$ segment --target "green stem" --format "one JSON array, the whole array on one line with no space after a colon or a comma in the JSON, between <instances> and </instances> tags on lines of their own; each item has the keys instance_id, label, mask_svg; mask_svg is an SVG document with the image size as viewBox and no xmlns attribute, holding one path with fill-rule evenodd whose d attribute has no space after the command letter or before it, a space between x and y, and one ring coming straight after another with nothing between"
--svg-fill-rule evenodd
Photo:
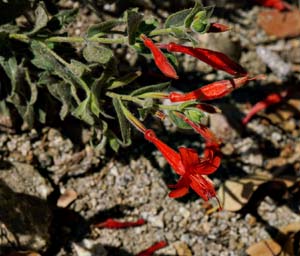
<instances>
[{"instance_id":1,"label":"green stem","mask_svg":"<svg viewBox=\"0 0 300 256\"><path fill-rule=\"evenodd\" d=\"M27 42L28 44L29 40L28 36L27 36L23 34L19 34L11 33L13 34L9 34L9 38L18 40L23 42Z\"/></svg>"},{"instance_id":2,"label":"green stem","mask_svg":"<svg viewBox=\"0 0 300 256\"><path fill-rule=\"evenodd\" d=\"M145 126L123 105L122 101L120 101L120 104L123 112L127 120L138 130L142 133L145 134L146 130L147 130Z\"/></svg>"},{"instance_id":3,"label":"green stem","mask_svg":"<svg viewBox=\"0 0 300 256\"><path fill-rule=\"evenodd\" d=\"M149 33L149 36L154 36L168 34L172 32L172 28L165 28L163 29L158 29L154 30Z\"/></svg>"},{"instance_id":4,"label":"green stem","mask_svg":"<svg viewBox=\"0 0 300 256\"><path fill-rule=\"evenodd\" d=\"M130 101L142 106L144 105L144 101L136 98L137 97L135 97L128 95L124 95L118 94L111 92L107 92L106 95L112 98L117 97L118 97L123 100Z\"/></svg>"},{"instance_id":5,"label":"green stem","mask_svg":"<svg viewBox=\"0 0 300 256\"><path fill-rule=\"evenodd\" d=\"M174 110L179 111L180 109L180 104L165 105L163 104L157 104L158 108L162 110Z\"/></svg>"},{"instance_id":6,"label":"green stem","mask_svg":"<svg viewBox=\"0 0 300 256\"><path fill-rule=\"evenodd\" d=\"M144 93L136 96L139 98L144 98L159 99L168 99L169 95L169 93L161 92L147 92L149 93Z\"/></svg>"},{"instance_id":7,"label":"green stem","mask_svg":"<svg viewBox=\"0 0 300 256\"><path fill-rule=\"evenodd\" d=\"M57 42L61 43L65 42L72 43L79 43L92 42L104 44L112 44L119 43L123 44L127 43L128 40L127 37L115 38L94 38L72 37L50 37L43 40L39 38L35 38L47 42ZM31 38L26 35L22 34L17 34L13 33L9 35L10 38L25 42L29 42Z\"/></svg>"}]
</instances>

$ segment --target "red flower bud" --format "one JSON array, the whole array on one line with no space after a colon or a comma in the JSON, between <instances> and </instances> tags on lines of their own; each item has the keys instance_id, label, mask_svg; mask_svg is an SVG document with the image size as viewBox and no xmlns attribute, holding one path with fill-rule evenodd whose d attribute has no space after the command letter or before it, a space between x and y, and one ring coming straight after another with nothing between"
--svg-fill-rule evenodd
<instances>
[{"instance_id":1,"label":"red flower bud","mask_svg":"<svg viewBox=\"0 0 300 256\"><path fill-rule=\"evenodd\" d=\"M145 46L151 51L156 65L161 71L165 76L175 79L177 79L179 78L174 68L160 49L154 44L152 40L144 35L141 35L141 39L142 39Z\"/></svg>"},{"instance_id":2,"label":"red flower bud","mask_svg":"<svg viewBox=\"0 0 300 256\"><path fill-rule=\"evenodd\" d=\"M245 75L248 73L247 72L244 68L224 54L223 53L207 49L190 47L181 45L172 42L166 45L162 45L162 47L166 47L166 49L170 52L179 52L187 54L199 59L200 60L206 63L216 69L225 71L226 72L232 75Z\"/></svg>"},{"instance_id":3,"label":"red flower bud","mask_svg":"<svg viewBox=\"0 0 300 256\"><path fill-rule=\"evenodd\" d=\"M198 100L196 99L203 101L212 100L221 98L227 95L233 91L235 89L239 88L248 82L248 81L256 79L261 79L262 77L263 76L258 76L251 78L250 79L248 75L242 77L214 82L210 84L205 85L200 88L188 93L184 94L176 92L172 92L169 94L169 98L172 102L176 102L194 100Z\"/></svg>"},{"instance_id":4,"label":"red flower bud","mask_svg":"<svg viewBox=\"0 0 300 256\"><path fill-rule=\"evenodd\" d=\"M231 28L228 26L223 24L217 23L211 23L209 28L207 32L210 33L214 33L225 32L229 30Z\"/></svg>"}]
</instances>

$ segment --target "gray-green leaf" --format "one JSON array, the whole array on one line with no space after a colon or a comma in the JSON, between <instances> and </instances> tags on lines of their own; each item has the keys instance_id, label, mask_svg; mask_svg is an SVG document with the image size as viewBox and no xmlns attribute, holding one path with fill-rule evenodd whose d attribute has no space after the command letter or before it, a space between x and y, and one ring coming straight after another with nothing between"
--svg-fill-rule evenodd
<instances>
[{"instance_id":1,"label":"gray-green leaf","mask_svg":"<svg viewBox=\"0 0 300 256\"><path fill-rule=\"evenodd\" d=\"M90 26L87 32L87 36L89 37L93 37L97 36L98 37L103 35L110 31L117 26L123 24L124 22L124 20L120 19L112 19Z\"/></svg>"},{"instance_id":2,"label":"gray-green leaf","mask_svg":"<svg viewBox=\"0 0 300 256\"><path fill-rule=\"evenodd\" d=\"M167 88L170 84L170 82L164 82L166 83L161 83L152 85L144 86L135 90L129 95L134 96L135 96L150 92L158 92L163 90Z\"/></svg>"},{"instance_id":3,"label":"gray-green leaf","mask_svg":"<svg viewBox=\"0 0 300 256\"><path fill-rule=\"evenodd\" d=\"M122 141L119 142L123 145L121 146L127 146L131 144L131 127L123 112L121 105L122 103L120 99L118 98L113 98L113 105L116 111L118 119L122 137Z\"/></svg>"},{"instance_id":4,"label":"gray-green leaf","mask_svg":"<svg viewBox=\"0 0 300 256\"><path fill-rule=\"evenodd\" d=\"M98 45L92 43L88 43L88 45L84 48L83 53L84 58L89 62L93 62L103 64L108 63L111 58L112 58L113 54L112 50L111 50L108 48Z\"/></svg>"},{"instance_id":5,"label":"gray-green leaf","mask_svg":"<svg viewBox=\"0 0 300 256\"><path fill-rule=\"evenodd\" d=\"M137 9L133 9L131 10L127 10L125 14L125 15L127 22L127 31L129 44L132 45L135 43L136 35L137 32L140 24L142 21L143 15L137 12Z\"/></svg>"},{"instance_id":6,"label":"gray-green leaf","mask_svg":"<svg viewBox=\"0 0 300 256\"><path fill-rule=\"evenodd\" d=\"M137 71L133 73L129 73L120 78L117 79L112 82L108 89L114 89L125 86L131 83L136 79L142 74L141 71Z\"/></svg>"},{"instance_id":7,"label":"gray-green leaf","mask_svg":"<svg viewBox=\"0 0 300 256\"><path fill-rule=\"evenodd\" d=\"M45 6L44 3L40 2L38 6L35 11L35 16L36 16L34 29L30 32L29 31L28 35L32 35L36 33L42 29L42 28L46 27L49 20L49 17Z\"/></svg>"},{"instance_id":8,"label":"gray-green leaf","mask_svg":"<svg viewBox=\"0 0 300 256\"><path fill-rule=\"evenodd\" d=\"M192 10L193 9L185 9L170 15L167 19L164 25L165 28L174 27L180 27L184 25L185 18L187 17Z\"/></svg>"},{"instance_id":9,"label":"gray-green leaf","mask_svg":"<svg viewBox=\"0 0 300 256\"><path fill-rule=\"evenodd\" d=\"M168 115L170 119L178 128L185 129L191 129L190 125L189 125L180 118L175 114L174 115L174 111L168 111Z\"/></svg>"}]
</instances>

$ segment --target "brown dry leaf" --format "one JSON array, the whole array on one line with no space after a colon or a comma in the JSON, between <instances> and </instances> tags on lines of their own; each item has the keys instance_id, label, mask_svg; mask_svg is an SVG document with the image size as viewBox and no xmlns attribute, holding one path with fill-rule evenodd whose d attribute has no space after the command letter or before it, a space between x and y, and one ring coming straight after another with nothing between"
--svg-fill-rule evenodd
<instances>
[{"instance_id":1,"label":"brown dry leaf","mask_svg":"<svg viewBox=\"0 0 300 256\"><path fill-rule=\"evenodd\" d=\"M296 255L294 243L295 243L295 237L296 235L300 236L300 223L291 223L285 226L284 226L279 229L280 231L279 235L274 239L278 241L278 242L274 241L273 239L263 240L250 246L246 251L250 256L274 256L278 255L283 256L292 256Z\"/></svg>"},{"instance_id":2,"label":"brown dry leaf","mask_svg":"<svg viewBox=\"0 0 300 256\"><path fill-rule=\"evenodd\" d=\"M257 187L270 179L266 176L249 176L249 177L236 180L228 180L223 184L220 187L218 191L218 197L224 210L233 211L237 211L241 209L248 201L253 193L257 188Z\"/></svg>"},{"instance_id":3,"label":"brown dry leaf","mask_svg":"<svg viewBox=\"0 0 300 256\"><path fill-rule=\"evenodd\" d=\"M69 205L75 200L76 200L77 196L77 192L75 190L71 189L66 189L64 193L60 196L57 202L57 206L62 208L66 208Z\"/></svg>"},{"instance_id":4,"label":"brown dry leaf","mask_svg":"<svg viewBox=\"0 0 300 256\"><path fill-rule=\"evenodd\" d=\"M280 231L285 234L287 234L293 232L299 232L300 230L300 223L296 222L297 223L291 223L287 225L280 228Z\"/></svg>"},{"instance_id":5,"label":"brown dry leaf","mask_svg":"<svg viewBox=\"0 0 300 256\"><path fill-rule=\"evenodd\" d=\"M264 240L254 244L249 247L246 251L247 254L251 256L274 256L279 255L279 254L281 251L281 246L277 243L271 239L267 239L269 240Z\"/></svg>"},{"instance_id":6,"label":"brown dry leaf","mask_svg":"<svg viewBox=\"0 0 300 256\"><path fill-rule=\"evenodd\" d=\"M299 36L300 34L300 11L295 9L295 10L288 12L280 12L276 10L271 10L260 12L258 16L258 23L264 30L267 34L275 36L278 38L292 37Z\"/></svg>"},{"instance_id":7,"label":"brown dry leaf","mask_svg":"<svg viewBox=\"0 0 300 256\"><path fill-rule=\"evenodd\" d=\"M297 236L299 241L300 229L300 223L291 223L287 225L280 228L280 231L287 236L286 240L283 246L283 249L280 255L281 256L291 256L296 255L294 243L296 242L297 238L295 239L296 235ZM299 244L298 247L299 249Z\"/></svg>"}]
</instances>

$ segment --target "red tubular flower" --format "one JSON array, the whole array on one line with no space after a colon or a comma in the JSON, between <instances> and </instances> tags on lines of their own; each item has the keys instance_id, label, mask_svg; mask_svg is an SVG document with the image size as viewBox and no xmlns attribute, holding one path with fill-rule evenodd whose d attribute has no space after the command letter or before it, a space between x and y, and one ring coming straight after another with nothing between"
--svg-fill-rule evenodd
<instances>
[{"instance_id":1,"label":"red tubular flower","mask_svg":"<svg viewBox=\"0 0 300 256\"><path fill-rule=\"evenodd\" d=\"M280 11L289 10L291 10L291 6L287 3L281 0L255 0L255 2L263 6L267 7L274 8Z\"/></svg>"},{"instance_id":2,"label":"red tubular flower","mask_svg":"<svg viewBox=\"0 0 300 256\"><path fill-rule=\"evenodd\" d=\"M170 52L179 52L187 54L197 58L202 61L206 63L216 69L225 71L226 72L230 74L235 76L239 75L246 75L247 71L241 66L235 62L223 53L207 49L190 47L181 45L172 42L165 45L161 44L160 46L165 48Z\"/></svg>"},{"instance_id":3,"label":"red tubular flower","mask_svg":"<svg viewBox=\"0 0 300 256\"><path fill-rule=\"evenodd\" d=\"M146 223L144 219L138 219L137 221L133 222L122 222L115 220L111 218L110 218L105 221L97 224L96 223L95 227L101 228L118 229L131 227L140 226Z\"/></svg>"},{"instance_id":4,"label":"red tubular flower","mask_svg":"<svg viewBox=\"0 0 300 256\"><path fill-rule=\"evenodd\" d=\"M211 168L207 163L207 159L201 158L198 156L197 152L193 149L182 147L179 148L179 152L177 152L172 149L163 142L157 138L153 130L146 130L144 135L145 139L153 143L161 152L168 162L172 167L176 173L180 175L181 177L176 185L170 185L169 187L176 189L169 193L169 196L174 198L181 197L188 193L189 187L190 187L200 196L206 201L216 196L216 192L215 191L212 183L207 177L203 176L214 172L217 168ZM206 167L210 167L206 169Z\"/></svg>"},{"instance_id":5,"label":"red tubular flower","mask_svg":"<svg viewBox=\"0 0 300 256\"><path fill-rule=\"evenodd\" d=\"M156 65L161 71L165 76L175 79L177 79L179 78L174 68L170 63L167 58L159 48L154 44L152 40L144 35L141 35L141 39L142 39L145 46L151 51Z\"/></svg>"},{"instance_id":6,"label":"red tubular flower","mask_svg":"<svg viewBox=\"0 0 300 256\"><path fill-rule=\"evenodd\" d=\"M204 158L198 167L199 169L201 165L202 170L201 173L203 174L207 174L212 173L217 170L221 163L221 153L219 147L219 141L211 131L210 129L205 126L201 124L197 124L188 119L187 117L180 113L176 114L184 121L188 124L198 133L205 139L205 141Z\"/></svg>"},{"instance_id":7,"label":"red tubular flower","mask_svg":"<svg viewBox=\"0 0 300 256\"><path fill-rule=\"evenodd\" d=\"M162 241L158 242L154 244L145 250L144 250L136 255L137 256L149 256L153 255L154 252L162 248L167 246L168 245L166 241Z\"/></svg>"},{"instance_id":8,"label":"red tubular flower","mask_svg":"<svg viewBox=\"0 0 300 256\"><path fill-rule=\"evenodd\" d=\"M226 80L223 80L211 83L204 86L191 92L184 94L176 92L172 92L169 94L169 98L172 102L176 102L194 100L200 100L202 101L218 99L223 97L229 94L235 89L239 88L248 82L248 81L256 79L260 79L263 77L259 76L250 79L248 75L237 78L230 79Z\"/></svg>"},{"instance_id":9,"label":"red tubular flower","mask_svg":"<svg viewBox=\"0 0 300 256\"><path fill-rule=\"evenodd\" d=\"M263 100L258 102L254 105L246 116L247 117L243 118L242 123L245 125L249 122L254 115L260 111L267 108L268 107L275 104L280 103L287 94L287 92L285 91L281 93L273 93L269 95Z\"/></svg>"},{"instance_id":10,"label":"red tubular flower","mask_svg":"<svg viewBox=\"0 0 300 256\"><path fill-rule=\"evenodd\" d=\"M223 24L217 23L211 23L209 28L207 32L210 33L214 33L225 32L229 30L231 28L228 26Z\"/></svg>"}]
</instances>

